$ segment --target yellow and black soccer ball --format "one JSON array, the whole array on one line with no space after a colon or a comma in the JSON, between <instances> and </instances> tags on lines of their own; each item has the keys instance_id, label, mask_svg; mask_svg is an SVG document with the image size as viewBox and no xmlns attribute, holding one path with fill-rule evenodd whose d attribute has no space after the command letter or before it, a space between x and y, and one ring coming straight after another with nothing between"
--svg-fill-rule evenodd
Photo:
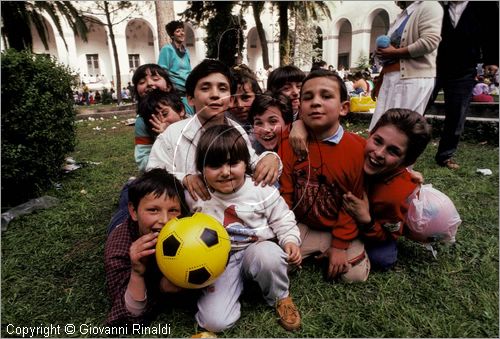
<instances>
[{"instance_id":1,"label":"yellow and black soccer ball","mask_svg":"<svg viewBox=\"0 0 500 339\"><path fill-rule=\"evenodd\" d=\"M222 225L214 218L204 213L195 213L193 216L170 220L160 231L156 248L156 259L160 270L167 279L177 286L192 289L201 288L212 284L224 271L228 261L231 247L228 233Z\"/></svg>"}]
</instances>

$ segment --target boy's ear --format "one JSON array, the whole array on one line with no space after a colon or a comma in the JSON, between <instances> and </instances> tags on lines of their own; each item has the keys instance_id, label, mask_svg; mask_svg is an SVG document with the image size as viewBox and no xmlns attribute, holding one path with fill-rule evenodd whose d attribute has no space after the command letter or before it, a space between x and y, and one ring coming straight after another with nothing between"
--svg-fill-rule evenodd
<instances>
[{"instance_id":1,"label":"boy's ear","mask_svg":"<svg viewBox=\"0 0 500 339\"><path fill-rule=\"evenodd\" d=\"M350 111L350 102L351 101L347 100L341 103L340 117L341 116L346 116Z\"/></svg>"},{"instance_id":2,"label":"boy's ear","mask_svg":"<svg viewBox=\"0 0 500 339\"><path fill-rule=\"evenodd\" d=\"M194 107L194 98L191 96L187 95L186 98L187 96L188 103L189 105Z\"/></svg>"},{"instance_id":3,"label":"boy's ear","mask_svg":"<svg viewBox=\"0 0 500 339\"><path fill-rule=\"evenodd\" d=\"M137 222L138 220L137 216L137 212L134 207L132 203L130 201L128 204L128 210L130 215L132 219L132 220Z\"/></svg>"},{"instance_id":4,"label":"boy's ear","mask_svg":"<svg viewBox=\"0 0 500 339\"><path fill-rule=\"evenodd\" d=\"M184 107L182 107L181 112L180 111L179 115L181 119L185 119L186 115L186 113Z\"/></svg>"}]
</instances>

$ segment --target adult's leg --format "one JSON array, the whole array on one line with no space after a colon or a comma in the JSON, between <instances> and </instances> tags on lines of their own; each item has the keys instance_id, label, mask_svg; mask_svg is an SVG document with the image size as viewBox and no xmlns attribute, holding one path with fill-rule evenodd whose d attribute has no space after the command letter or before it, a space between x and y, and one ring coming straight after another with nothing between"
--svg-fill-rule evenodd
<instances>
[{"instance_id":1,"label":"adult's leg","mask_svg":"<svg viewBox=\"0 0 500 339\"><path fill-rule=\"evenodd\" d=\"M460 138L463 131L467 113L469 108L474 83L474 79L472 74L455 79L447 79L443 81L444 96L445 104L445 117L443 129L437 152L435 158L436 162L440 165L445 165L448 160L452 158L457 149Z\"/></svg>"}]
</instances>

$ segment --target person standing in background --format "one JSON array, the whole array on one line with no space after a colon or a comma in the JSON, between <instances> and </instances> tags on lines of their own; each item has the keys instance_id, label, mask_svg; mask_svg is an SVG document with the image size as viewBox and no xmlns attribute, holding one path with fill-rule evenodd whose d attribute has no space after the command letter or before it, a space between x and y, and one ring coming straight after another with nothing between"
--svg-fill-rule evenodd
<instances>
[{"instance_id":1,"label":"person standing in background","mask_svg":"<svg viewBox=\"0 0 500 339\"><path fill-rule=\"evenodd\" d=\"M159 65L168 71L169 77L179 95L182 99L186 109L186 113L191 116L195 113L187 103L185 83L188 76L191 72L191 68L189 51L184 47L185 36L184 27L184 23L180 21L171 21L165 26L168 36L171 38L172 42L166 45L161 49L158 61Z\"/></svg>"},{"instance_id":2,"label":"person standing in background","mask_svg":"<svg viewBox=\"0 0 500 339\"><path fill-rule=\"evenodd\" d=\"M372 98L376 96L377 104L370 123L369 130L373 128L380 117L390 108L406 108L417 112L423 115L428 102L433 90L436 76L436 61L437 49L441 40L441 29L443 14L443 9L437 1L396 1L397 5L403 10L397 17L395 21L391 26L387 34L390 38L390 45L384 48L378 47L375 55L382 60L395 60L382 68L377 86L374 90Z\"/></svg>"},{"instance_id":3,"label":"person standing in background","mask_svg":"<svg viewBox=\"0 0 500 339\"><path fill-rule=\"evenodd\" d=\"M450 1L442 3L444 13L441 36L442 40L438 48L437 63L437 79L431 100L432 104L439 91L443 88L444 94L445 117L444 125L435 159L438 165L454 170L458 169L459 165L453 158L458 146L459 140L464 128L466 116L470 103L477 73L476 68L478 63L483 63L485 76L493 76L498 72L499 56L499 35L498 31L499 13L499 1Z\"/></svg>"}]
</instances>

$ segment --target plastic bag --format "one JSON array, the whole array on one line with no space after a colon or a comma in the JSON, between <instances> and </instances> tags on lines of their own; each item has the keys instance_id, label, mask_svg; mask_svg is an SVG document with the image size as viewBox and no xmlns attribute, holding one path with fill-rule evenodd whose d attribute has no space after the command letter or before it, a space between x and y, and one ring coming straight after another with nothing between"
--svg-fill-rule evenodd
<instances>
[{"instance_id":1,"label":"plastic bag","mask_svg":"<svg viewBox=\"0 0 500 339\"><path fill-rule=\"evenodd\" d=\"M453 203L448 196L438 190L433 188L431 184L423 185L415 192L410 197L410 203L407 215L406 225L408 226L408 238L425 244L435 242L454 243L457 230L462 221Z\"/></svg>"},{"instance_id":2,"label":"plastic bag","mask_svg":"<svg viewBox=\"0 0 500 339\"><path fill-rule=\"evenodd\" d=\"M57 198L49 196L42 196L42 197L30 200L27 202L12 208L9 210L1 214L1 231L5 231L8 225L12 219L21 215L28 214L36 210L48 208L56 205L59 201Z\"/></svg>"},{"instance_id":3,"label":"plastic bag","mask_svg":"<svg viewBox=\"0 0 500 339\"><path fill-rule=\"evenodd\" d=\"M373 101L371 97L369 96L354 96L350 98L350 111L353 112L369 112L371 108L372 109L375 109L376 105L376 101Z\"/></svg>"}]
</instances>

